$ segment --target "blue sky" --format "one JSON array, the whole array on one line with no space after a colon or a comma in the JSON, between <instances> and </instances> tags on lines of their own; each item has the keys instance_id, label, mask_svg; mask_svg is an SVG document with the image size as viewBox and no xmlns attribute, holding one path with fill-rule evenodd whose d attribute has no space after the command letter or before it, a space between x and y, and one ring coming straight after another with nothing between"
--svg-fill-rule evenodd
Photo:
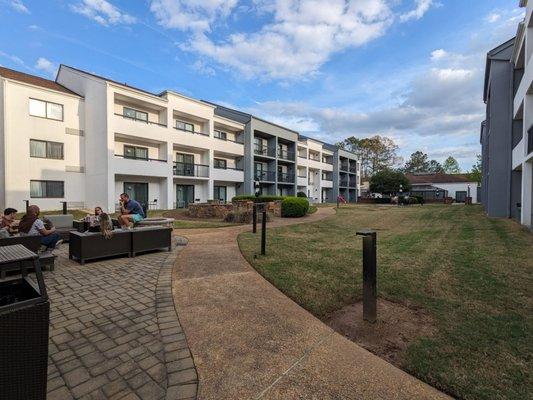
<instances>
[{"instance_id":1,"label":"blue sky","mask_svg":"<svg viewBox=\"0 0 533 400\"><path fill-rule=\"evenodd\" d=\"M458 159L463 169L469 169L479 151L479 125L483 117L482 86L486 52L514 35L523 12L515 1L503 0L216 0L73 0L0 0L0 65L51 78L60 62L155 92L172 89L197 98L218 102L247 111L326 141L335 142L351 135L363 137L379 134L391 137L400 147L399 155L406 158L414 151L421 150L441 161L451 154Z\"/></svg>"}]
</instances>

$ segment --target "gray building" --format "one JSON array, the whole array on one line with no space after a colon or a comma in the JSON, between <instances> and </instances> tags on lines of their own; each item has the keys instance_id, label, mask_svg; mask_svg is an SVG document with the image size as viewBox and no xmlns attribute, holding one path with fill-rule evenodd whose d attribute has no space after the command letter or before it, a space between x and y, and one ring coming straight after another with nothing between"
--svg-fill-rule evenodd
<instances>
[{"instance_id":1,"label":"gray building","mask_svg":"<svg viewBox=\"0 0 533 400\"><path fill-rule=\"evenodd\" d=\"M481 123L480 141L482 149L482 165L481 200L487 214L492 217L507 217L516 216L516 206L517 200L512 194L513 185L511 164L512 152L516 139L513 134L513 127L512 108L514 89L514 69L511 60L513 52L514 38L488 52L486 63L484 91L483 98L486 105L486 120Z\"/></svg>"},{"instance_id":2,"label":"gray building","mask_svg":"<svg viewBox=\"0 0 533 400\"><path fill-rule=\"evenodd\" d=\"M334 202L340 194L347 202L356 202L359 194L360 176L360 165L355 154L330 144L301 135L297 132L249 114L212 103L205 102L216 106L215 115L245 124L244 135L244 184L239 187L238 194L251 194L259 190L262 194L275 195L296 195L298 191L305 193L311 202Z\"/></svg>"}]
</instances>

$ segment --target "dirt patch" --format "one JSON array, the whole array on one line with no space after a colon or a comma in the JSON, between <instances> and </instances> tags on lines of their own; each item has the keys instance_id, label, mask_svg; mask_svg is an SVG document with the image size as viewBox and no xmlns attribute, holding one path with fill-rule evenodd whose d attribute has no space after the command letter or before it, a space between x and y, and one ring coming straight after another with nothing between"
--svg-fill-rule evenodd
<instances>
[{"instance_id":1,"label":"dirt patch","mask_svg":"<svg viewBox=\"0 0 533 400\"><path fill-rule=\"evenodd\" d=\"M362 302L347 306L327 316L324 322L333 329L371 352L397 366L402 366L407 347L411 341L422 336L432 336L436 330L432 319L424 310L385 300L378 299L378 320L373 324L363 321L362 312Z\"/></svg>"}]
</instances>

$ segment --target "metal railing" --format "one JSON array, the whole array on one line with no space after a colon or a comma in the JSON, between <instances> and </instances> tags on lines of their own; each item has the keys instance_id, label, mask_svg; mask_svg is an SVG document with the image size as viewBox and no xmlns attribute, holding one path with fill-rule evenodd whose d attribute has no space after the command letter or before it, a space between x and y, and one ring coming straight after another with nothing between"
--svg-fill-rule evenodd
<instances>
[{"instance_id":1,"label":"metal railing","mask_svg":"<svg viewBox=\"0 0 533 400\"><path fill-rule=\"evenodd\" d=\"M167 160L161 159L155 159L142 157L132 156L128 156L119 154L115 154L115 157L119 157L120 158L137 160L146 161L166 162L167 162Z\"/></svg>"},{"instance_id":2,"label":"metal railing","mask_svg":"<svg viewBox=\"0 0 533 400\"><path fill-rule=\"evenodd\" d=\"M268 146L254 146L254 154L259 155L273 157L275 157L276 153L276 152L275 148L268 148Z\"/></svg>"},{"instance_id":3,"label":"metal railing","mask_svg":"<svg viewBox=\"0 0 533 400\"><path fill-rule=\"evenodd\" d=\"M326 159L328 158L323 158L322 161L322 163L329 164L329 165L333 165L333 161L332 159L330 160Z\"/></svg>"},{"instance_id":4,"label":"metal railing","mask_svg":"<svg viewBox=\"0 0 533 400\"><path fill-rule=\"evenodd\" d=\"M173 128L176 130L181 131L186 133L195 134L206 136L209 136L209 133L206 133L198 131L193 131L180 128L174 126Z\"/></svg>"},{"instance_id":5,"label":"metal railing","mask_svg":"<svg viewBox=\"0 0 533 400\"><path fill-rule=\"evenodd\" d=\"M174 162L173 173L174 175L181 176L205 177L209 177L209 165L187 163L179 162Z\"/></svg>"},{"instance_id":6,"label":"metal railing","mask_svg":"<svg viewBox=\"0 0 533 400\"><path fill-rule=\"evenodd\" d=\"M131 117L123 114L117 113L114 114L117 116L119 116L124 118L127 119L139 122L143 122L143 123L156 125L167 128L167 125L165 124L160 123L147 120L141 119L135 117Z\"/></svg>"},{"instance_id":7,"label":"metal railing","mask_svg":"<svg viewBox=\"0 0 533 400\"><path fill-rule=\"evenodd\" d=\"M254 180L263 181L273 182L275 181L276 173L273 171L256 171L254 174Z\"/></svg>"},{"instance_id":8,"label":"metal railing","mask_svg":"<svg viewBox=\"0 0 533 400\"><path fill-rule=\"evenodd\" d=\"M277 154L279 159L280 158L285 160L289 160L294 161L295 156L295 152L293 151L278 149Z\"/></svg>"},{"instance_id":9,"label":"metal railing","mask_svg":"<svg viewBox=\"0 0 533 400\"><path fill-rule=\"evenodd\" d=\"M278 172L278 182L287 183L294 183L294 174L284 173L282 172Z\"/></svg>"},{"instance_id":10,"label":"metal railing","mask_svg":"<svg viewBox=\"0 0 533 400\"><path fill-rule=\"evenodd\" d=\"M238 139L232 140L234 139L225 138L218 136L214 136L214 138L225 141L227 141L239 144L244 144L244 141L242 139Z\"/></svg>"},{"instance_id":11,"label":"metal railing","mask_svg":"<svg viewBox=\"0 0 533 400\"><path fill-rule=\"evenodd\" d=\"M332 176L322 175L322 180L328 181L332 181L333 180Z\"/></svg>"},{"instance_id":12,"label":"metal railing","mask_svg":"<svg viewBox=\"0 0 533 400\"><path fill-rule=\"evenodd\" d=\"M214 165L214 168L217 169L230 170L243 171L243 168L235 167L231 167L216 165Z\"/></svg>"},{"instance_id":13,"label":"metal railing","mask_svg":"<svg viewBox=\"0 0 533 400\"><path fill-rule=\"evenodd\" d=\"M310 153L309 155L309 159L314 161L318 161L319 163L320 159L320 156L318 155L314 155Z\"/></svg>"}]
</instances>

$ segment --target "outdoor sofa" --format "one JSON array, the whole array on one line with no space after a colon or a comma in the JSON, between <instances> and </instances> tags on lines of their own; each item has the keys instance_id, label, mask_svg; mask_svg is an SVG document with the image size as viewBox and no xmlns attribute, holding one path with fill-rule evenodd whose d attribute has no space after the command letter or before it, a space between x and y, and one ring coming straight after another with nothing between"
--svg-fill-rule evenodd
<instances>
[{"instance_id":1,"label":"outdoor sofa","mask_svg":"<svg viewBox=\"0 0 533 400\"><path fill-rule=\"evenodd\" d=\"M78 261L83 265L85 261L114 256L125 256L132 257L141 252L163 249L171 251L171 240L172 228L162 227L143 227L131 229L123 230L120 229L114 230L111 237L107 239L100 233L70 231L69 254L69 258Z\"/></svg>"}]
</instances>

